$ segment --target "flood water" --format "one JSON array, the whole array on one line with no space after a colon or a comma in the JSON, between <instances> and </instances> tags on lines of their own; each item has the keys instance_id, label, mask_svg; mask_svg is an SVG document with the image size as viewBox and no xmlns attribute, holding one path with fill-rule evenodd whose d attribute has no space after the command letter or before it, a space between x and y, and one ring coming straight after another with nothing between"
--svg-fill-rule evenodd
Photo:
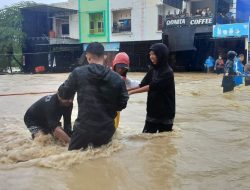
<instances>
[{"instance_id":1,"label":"flood water","mask_svg":"<svg viewBox=\"0 0 250 190\"><path fill-rule=\"evenodd\" d=\"M150 135L141 133L144 125L146 104L146 93L131 96L126 110L121 113L120 125L111 144L97 149L90 149L86 151L76 151L68 152L66 147L56 142L50 136L32 141L30 135L23 122L23 116L27 108L34 102L46 94L15 96L0 96L0 190L43 190L47 189L56 190L176 190L209 190L220 189L241 190L250 189L250 100L250 87L243 86L235 89L234 93L223 94L220 85L222 76L211 74L175 73L176 89L177 111L174 128L174 132ZM0 94L53 91L67 78L68 74L42 75L0 75ZM72 118L72 122L76 118L77 110L77 103L75 102ZM141 79L144 74L130 74L130 78Z\"/></svg>"}]
</instances>

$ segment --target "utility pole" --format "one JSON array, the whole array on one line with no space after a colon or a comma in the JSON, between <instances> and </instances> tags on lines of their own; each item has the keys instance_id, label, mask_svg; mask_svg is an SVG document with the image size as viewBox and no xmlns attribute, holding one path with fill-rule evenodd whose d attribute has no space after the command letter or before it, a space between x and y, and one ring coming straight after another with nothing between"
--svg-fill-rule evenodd
<instances>
[{"instance_id":1,"label":"utility pole","mask_svg":"<svg viewBox=\"0 0 250 190\"><path fill-rule=\"evenodd\" d=\"M11 60L12 62L13 52L13 47L8 47L7 51L7 55L9 68L11 72L11 74L13 74L12 69Z\"/></svg>"}]
</instances>

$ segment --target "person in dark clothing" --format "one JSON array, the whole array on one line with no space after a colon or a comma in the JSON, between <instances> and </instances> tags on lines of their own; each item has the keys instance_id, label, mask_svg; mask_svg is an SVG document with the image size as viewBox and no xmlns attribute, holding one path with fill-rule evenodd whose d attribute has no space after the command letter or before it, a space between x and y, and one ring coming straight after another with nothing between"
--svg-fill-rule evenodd
<instances>
[{"instance_id":1,"label":"person in dark clothing","mask_svg":"<svg viewBox=\"0 0 250 190\"><path fill-rule=\"evenodd\" d=\"M168 63L168 58L169 52L168 48L165 44L159 43L155 43L157 44L152 45L150 49L150 59L152 63L152 66L142 81L141 80L140 88L134 89L128 92L130 95L135 93L148 92L147 103L147 112L145 126L142 133L152 133L161 132L172 131L173 124L175 115L175 89L174 74L172 69Z\"/></svg>"},{"instance_id":2,"label":"person in dark clothing","mask_svg":"<svg viewBox=\"0 0 250 190\"><path fill-rule=\"evenodd\" d=\"M114 72L109 68L103 65L104 61L104 46L97 42L89 44L86 50L86 55L89 65L82 66L77 68L69 75L68 79L64 82L65 86L69 87L73 93L77 92L78 110L78 115L74 125L73 133L71 139L68 150L84 149L91 145L95 147L101 146L110 142L115 131L114 120L118 112L127 107L128 93L125 84L120 75Z\"/></svg>"},{"instance_id":3,"label":"person in dark clothing","mask_svg":"<svg viewBox=\"0 0 250 190\"><path fill-rule=\"evenodd\" d=\"M244 70L245 72L248 76L245 77L245 86L249 86L250 84L250 75L249 77L250 73L250 62L249 62L245 65Z\"/></svg>"},{"instance_id":4,"label":"person in dark clothing","mask_svg":"<svg viewBox=\"0 0 250 190\"><path fill-rule=\"evenodd\" d=\"M69 143L70 137L72 132L71 129L71 116L73 105L73 101L74 95L63 85L61 85L58 90L56 94L45 96L33 104L26 112L24 116L24 121L27 127L31 133L33 139L40 135L52 134L58 139L66 143ZM64 128L61 127L60 119L63 115L64 121Z\"/></svg>"},{"instance_id":5,"label":"person in dark clothing","mask_svg":"<svg viewBox=\"0 0 250 190\"><path fill-rule=\"evenodd\" d=\"M238 54L234 51L229 51L227 55L227 59L228 58L225 65L224 70L224 75L222 81L223 93L224 93L228 92L233 91L235 86L234 77L237 74L234 71L234 60L237 55Z\"/></svg>"}]
</instances>

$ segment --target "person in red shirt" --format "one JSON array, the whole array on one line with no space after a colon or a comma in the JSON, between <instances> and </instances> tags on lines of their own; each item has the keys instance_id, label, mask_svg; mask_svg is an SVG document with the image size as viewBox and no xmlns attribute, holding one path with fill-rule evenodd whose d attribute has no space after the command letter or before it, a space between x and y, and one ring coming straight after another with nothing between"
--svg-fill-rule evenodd
<instances>
[{"instance_id":1,"label":"person in red shirt","mask_svg":"<svg viewBox=\"0 0 250 190\"><path fill-rule=\"evenodd\" d=\"M220 74L224 72L224 60L223 60L221 55L219 55L219 56L215 63L214 70L217 74Z\"/></svg>"}]
</instances>

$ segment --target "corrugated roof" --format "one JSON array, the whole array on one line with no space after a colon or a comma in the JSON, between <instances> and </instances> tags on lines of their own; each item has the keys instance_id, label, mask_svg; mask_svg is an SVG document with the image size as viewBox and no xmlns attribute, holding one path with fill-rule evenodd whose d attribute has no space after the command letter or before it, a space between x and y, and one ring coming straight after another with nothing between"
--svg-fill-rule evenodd
<instances>
[{"instance_id":1,"label":"corrugated roof","mask_svg":"<svg viewBox=\"0 0 250 190\"><path fill-rule=\"evenodd\" d=\"M61 13L66 12L74 14L78 13L77 12L77 10L73 9L69 9L58 7L48 5L44 4L40 4L36 5L27 7L21 8L21 10L26 11L26 10L29 11L43 12L54 13L54 14L57 13Z\"/></svg>"}]
</instances>

